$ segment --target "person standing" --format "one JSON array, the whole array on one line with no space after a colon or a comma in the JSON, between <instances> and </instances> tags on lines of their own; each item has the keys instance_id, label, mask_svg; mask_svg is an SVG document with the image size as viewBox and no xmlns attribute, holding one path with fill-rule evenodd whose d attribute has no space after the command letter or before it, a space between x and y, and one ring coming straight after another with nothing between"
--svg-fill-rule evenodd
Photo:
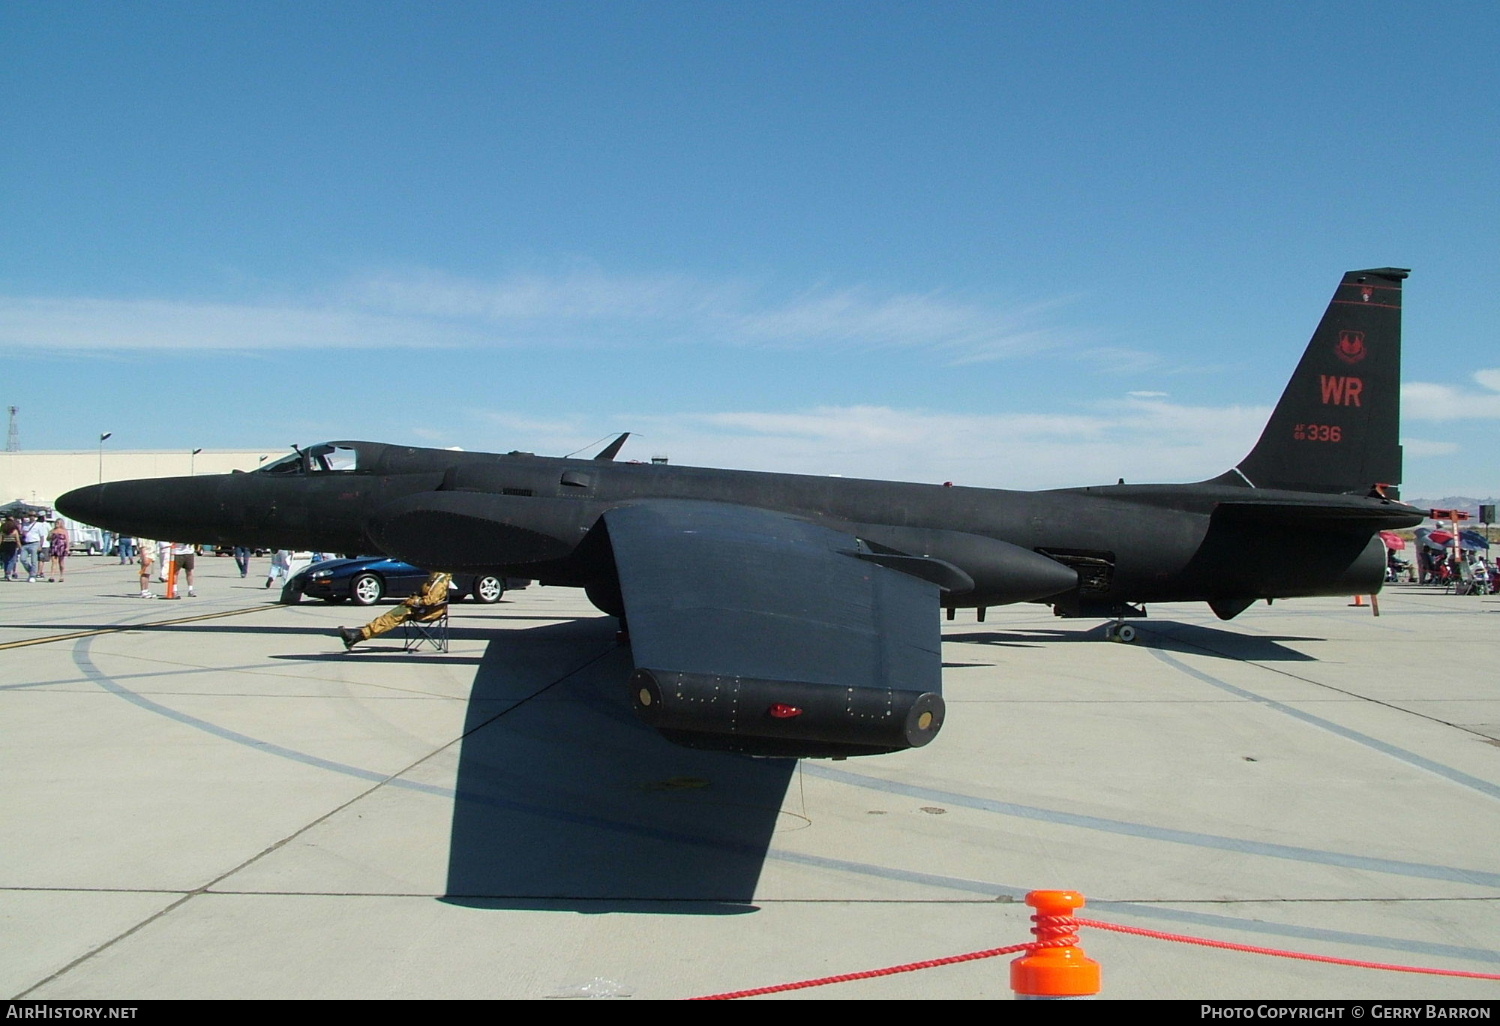
<instances>
[{"instance_id":1,"label":"person standing","mask_svg":"<svg viewBox=\"0 0 1500 1026\"><path fill-rule=\"evenodd\" d=\"M70 537L62 519L60 517L54 524L52 530L48 536L48 545L52 559L57 582L64 580L65 561L69 553L70 543ZM53 578L49 576L47 581L51 582Z\"/></svg>"},{"instance_id":2,"label":"person standing","mask_svg":"<svg viewBox=\"0 0 1500 1026\"><path fill-rule=\"evenodd\" d=\"M29 583L36 582L40 550L46 536L45 528L39 518L28 517L24 517L21 530L22 540L20 559L27 570Z\"/></svg>"},{"instance_id":3,"label":"person standing","mask_svg":"<svg viewBox=\"0 0 1500 1026\"><path fill-rule=\"evenodd\" d=\"M130 563L134 561L134 538L131 536L121 534L118 539L118 549L119 561L122 565Z\"/></svg>"},{"instance_id":4,"label":"person standing","mask_svg":"<svg viewBox=\"0 0 1500 1026\"><path fill-rule=\"evenodd\" d=\"M278 577L284 581L289 578L292 554L291 550L278 549L273 553L267 579L265 583L265 588L269 589Z\"/></svg>"},{"instance_id":5,"label":"person standing","mask_svg":"<svg viewBox=\"0 0 1500 1026\"><path fill-rule=\"evenodd\" d=\"M155 548L155 543L149 539L137 538L138 548L139 576L141 589L139 598L146 599L152 599L156 597L150 589L151 570Z\"/></svg>"},{"instance_id":6,"label":"person standing","mask_svg":"<svg viewBox=\"0 0 1500 1026\"><path fill-rule=\"evenodd\" d=\"M16 567L22 543L20 524L15 518L7 516L0 524L0 571L7 582L16 579Z\"/></svg>"},{"instance_id":7,"label":"person standing","mask_svg":"<svg viewBox=\"0 0 1500 1026\"><path fill-rule=\"evenodd\" d=\"M37 564L36 577L37 581L50 580L50 567L51 559L50 538L51 526L45 519L39 519L38 524L42 532L42 537L37 552Z\"/></svg>"},{"instance_id":8,"label":"person standing","mask_svg":"<svg viewBox=\"0 0 1500 1026\"><path fill-rule=\"evenodd\" d=\"M196 597L194 586L194 575L196 556L194 546L186 543L173 543L171 547L172 565L167 568L167 573L171 575L172 586L175 591L175 583L178 571L186 570L187 597Z\"/></svg>"},{"instance_id":9,"label":"person standing","mask_svg":"<svg viewBox=\"0 0 1500 1026\"><path fill-rule=\"evenodd\" d=\"M252 551L249 547L241 546L235 546L233 549L233 557L238 568L242 579L247 578Z\"/></svg>"}]
</instances>

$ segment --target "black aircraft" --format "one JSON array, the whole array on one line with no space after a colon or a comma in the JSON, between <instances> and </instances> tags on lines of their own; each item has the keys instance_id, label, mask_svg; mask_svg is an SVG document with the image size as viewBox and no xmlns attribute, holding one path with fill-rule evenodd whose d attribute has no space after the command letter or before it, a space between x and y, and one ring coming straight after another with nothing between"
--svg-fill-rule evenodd
<instances>
[{"instance_id":1,"label":"black aircraft","mask_svg":"<svg viewBox=\"0 0 1500 1026\"><path fill-rule=\"evenodd\" d=\"M56 503L67 517L126 534L212 544L386 554L432 570L534 578L543 584L582 587L596 607L621 619L635 668L627 683L638 713L673 742L774 757L880 754L928 743L943 724L939 610L1023 602L1049 603L1058 615L1112 617L1111 636L1130 641L1126 617L1143 616L1145 602L1203 601L1227 620L1259 599L1370 594L1381 588L1386 560L1377 530L1417 525L1423 512L1399 502L1400 297L1407 270L1384 268L1346 273L1256 447L1236 467L1211 480L1186 485L1117 485L1025 492L616 462L623 435L592 460L464 452L351 441L318 444L250 473L105 483L72 491Z\"/></svg>"}]
</instances>

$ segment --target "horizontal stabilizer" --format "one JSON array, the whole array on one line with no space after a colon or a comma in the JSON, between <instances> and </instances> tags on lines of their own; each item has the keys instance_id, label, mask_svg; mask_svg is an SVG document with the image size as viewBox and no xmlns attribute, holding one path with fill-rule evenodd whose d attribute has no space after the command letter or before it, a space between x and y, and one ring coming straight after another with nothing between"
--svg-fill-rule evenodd
<instances>
[{"instance_id":1,"label":"horizontal stabilizer","mask_svg":"<svg viewBox=\"0 0 1500 1026\"><path fill-rule=\"evenodd\" d=\"M1415 526L1423 520L1422 511L1397 503L1362 504L1350 503L1296 503L1244 501L1219 503L1214 511L1217 518L1293 525L1303 523L1310 527L1333 527L1341 524L1371 530L1393 529Z\"/></svg>"}]
</instances>

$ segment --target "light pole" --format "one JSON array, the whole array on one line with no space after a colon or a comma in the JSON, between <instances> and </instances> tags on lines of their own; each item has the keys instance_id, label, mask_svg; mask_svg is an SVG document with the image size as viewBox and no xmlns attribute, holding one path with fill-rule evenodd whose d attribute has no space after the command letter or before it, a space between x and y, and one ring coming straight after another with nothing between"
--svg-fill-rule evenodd
<instances>
[{"instance_id":1,"label":"light pole","mask_svg":"<svg viewBox=\"0 0 1500 1026\"><path fill-rule=\"evenodd\" d=\"M99 437L98 481L102 485L102 455L104 442L112 436L112 432L102 432Z\"/></svg>"},{"instance_id":2,"label":"light pole","mask_svg":"<svg viewBox=\"0 0 1500 1026\"><path fill-rule=\"evenodd\" d=\"M200 447L192 450L190 457L190 476L195 476L195 463L196 455L202 452L204 450Z\"/></svg>"}]
</instances>

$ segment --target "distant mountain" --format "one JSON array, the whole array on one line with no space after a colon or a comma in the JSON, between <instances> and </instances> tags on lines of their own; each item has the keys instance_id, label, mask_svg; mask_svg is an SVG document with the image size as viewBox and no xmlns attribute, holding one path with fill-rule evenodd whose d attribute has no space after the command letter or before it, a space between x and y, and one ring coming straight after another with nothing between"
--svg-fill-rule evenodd
<instances>
[{"instance_id":1,"label":"distant mountain","mask_svg":"<svg viewBox=\"0 0 1500 1026\"><path fill-rule=\"evenodd\" d=\"M1477 519L1480 504L1491 505L1500 504L1496 497L1479 498L1467 496L1447 496L1442 498L1433 499L1425 498L1403 498L1402 501L1419 508L1428 509L1453 509L1466 510L1472 519Z\"/></svg>"}]
</instances>

